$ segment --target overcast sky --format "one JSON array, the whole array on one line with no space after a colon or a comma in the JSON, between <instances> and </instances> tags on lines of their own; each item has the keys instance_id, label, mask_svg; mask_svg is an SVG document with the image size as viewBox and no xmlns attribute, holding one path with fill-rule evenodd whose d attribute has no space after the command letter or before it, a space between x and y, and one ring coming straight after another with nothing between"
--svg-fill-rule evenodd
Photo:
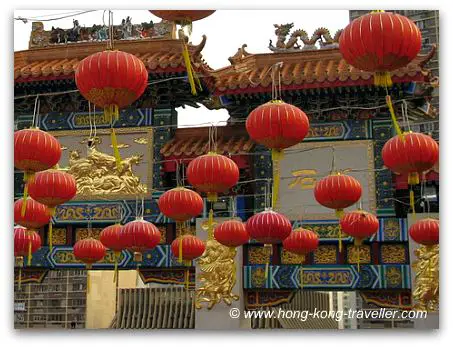
<instances>
[{"instance_id":1,"label":"overcast sky","mask_svg":"<svg viewBox=\"0 0 453 347\"><path fill-rule=\"evenodd\" d=\"M348 22L348 11L341 10L218 10L211 16L194 23L191 39L194 44L198 44L203 34L207 34L207 43L202 52L203 56L211 67L217 69L229 65L228 57L232 56L243 43L247 44L247 51L251 53L264 53L269 52L268 45L271 38L275 44L274 24L294 23L294 29L304 29L310 36L318 27L325 27L329 29L332 35L339 29L344 28ZM32 18L45 19L57 18L78 10L15 10L14 17L31 18L26 24L19 20L14 20L14 51L28 49L28 43L30 35ZM183 110L178 108L178 125L195 125L208 122L216 122L228 119L226 110L210 111L202 107L198 109L189 107ZM50 30L52 26L67 29L72 27L72 19L77 18L82 26L90 27L94 24L102 24L103 9L90 13L58 20L44 21L44 30ZM124 17L131 16L134 24L144 22L161 21L147 10L113 10L114 16L114 24L119 24ZM108 20L107 14L104 21Z\"/></svg>"}]
</instances>

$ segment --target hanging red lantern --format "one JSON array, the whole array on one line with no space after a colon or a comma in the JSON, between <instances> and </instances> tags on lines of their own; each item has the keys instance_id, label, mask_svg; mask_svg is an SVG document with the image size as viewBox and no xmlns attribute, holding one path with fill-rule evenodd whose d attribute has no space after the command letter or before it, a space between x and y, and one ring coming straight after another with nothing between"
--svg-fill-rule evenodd
<instances>
[{"instance_id":1,"label":"hanging red lantern","mask_svg":"<svg viewBox=\"0 0 453 347\"><path fill-rule=\"evenodd\" d=\"M31 266L31 260L32 254L41 248L41 239L40 235L36 232L32 230L28 230L21 226L16 226L14 229L14 257L20 257L20 263L23 267L23 258L28 256L28 265Z\"/></svg>"},{"instance_id":2,"label":"hanging red lantern","mask_svg":"<svg viewBox=\"0 0 453 347\"><path fill-rule=\"evenodd\" d=\"M147 86L148 80L148 72L143 62L138 58L132 54L116 50L107 50L92 54L81 61L78 65L75 74L75 82L80 92L87 100L104 109L104 113L109 120L111 125L111 140L118 169L121 170L121 158L117 143L116 134L113 126L113 122L119 119L119 109L127 106L134 102L142 95Z\"/></svg>"},{"instance_id":3,"label":"hanging red lantern","mask_svg":"<svg viewBox=\"0 0 453 347\"><path fill-rule=\"evenodd\" d=\"M38 172L29 183L29 195L35 200L47 206L52 210L57 206L65 203L72 199L76 194L77 190L75 178L70 174L54 169L50 169L42 172Z\"/></svg>"},{"instance_id":4,"label":"hanging red lantern","mask_svg":"<svg viewBox=\"0 0 453 347\"><path fill-rule=\"evenodd\" d=\"M319 180L314 187L314 196L317 202L323 206L329 208L334 209L337 217L340 218L344 215L343 209L344 209L356 203L361 199L362 189L360 182L352 176L337 173L336 175L332 174ZM339 249L340 253L342 249L342 241L341 226L338 232Z\"/></svg>"},{"instance_id":5,"label":"hanging red lantern","mask_svg":"<svg viewBox=\"0 0 453 347\"><path fill-rule=\"evenodd\" d=\"M303 267L302 265L305 261L306 256L317 249L319 242L319 238L318 234L310 230L301 228L296 228L283 242L283 248L286 250L299 256L300 268L300 287L303 288Z\"/></svg>"},{"instance_id":6,"label":"hanging red lantern","mask_svg":"<svg viewBox=\"0 0 453 347\"><path fill-rule=\"evenodd\" d=\"M78 65L75 74L75 82L81 94L88 100L97 106L103 108L109 114L112 107L118 111L118 108L123 108L131 104L139 98L143 93L147 86L148 78L148 73L145 66L141 60L132 54L116 50L108 50L92 54L81 61Z\"/></svg>"},{"instance_id":7,"label":"hanging red lantern","mask_svg":"<svg viewBox=\"0 0 453 347\"><path fill-rule=\"evenodd\" d=\"M267 249L268 256L265 268L265 279L268 275L269 261L272 256L273 249L272 248L272 244L276 244L280 243L290 235L292 230L291 223L287 217L270 209L265 209L267 210L254 215L247 220L246 227L251 239L253 239L264 244L265 249Z\"/></svg>"},{"instance_id":8,"label":"hanging red lantern","mask_svg":"<svg viewBox=\"0 0 453 347\"><path fill-rule=\"evenodd\" d=\"M316 250L318 246L319 242L319 235L309 229L298 228L293 230L287 238L283 240L283 248L288 251L292 253L296 254L300 256L300 262L303 263L306 255Z\"/></svg>"},{"instance_id":9,"label":"hanging red lantern","mask_svg":"<svg viewBox=\"0 0 453 347\"><path fill-rule=\"evenodd\" d=\"M360 182L351 176L339 173L335 174L332 174L319 180L314 187L314 196L317 202L323 206L335 210L338 217L343 216L343 210L359 201L362 193L362 188Z\"/></svg>"},{"instance_id":10,"label":"hanging red lantern","mask_svg":"<svg viewBox=\"0 0 453 347\"><path fill-rule=\"evenodd\" d=\"M24 216L22 216L23 203L24 199L19 199L15 201L14 206L14 222L30 230L38 229L49 223L51 219L51 216L46 206L30 198L26 198L26 208Z\"/></svg>"},{"instance_id":11,"label":"hanging red lantern","mask_svg":"<svg viewBox=\"0 0 453 347\"><path fill-rule=\"evenodd\" d=\"M56 205L57 206L64 203L72 199L76 194L77 190L75 178L70 174L54 169L38 172L29 182L28 187L29 195L35 200L45 205L49 208L50 215L54 217ZM53 230L52 223L49 223L49 234L48 232L50 252L52 250L52 228Z\"/></svg>"},{"instance_id":12,"label":"hanging red lantern","mask_svg":"<svg viewBox=\"0 0 453 347\"><path fill-rule=\"evenodd\" d=\"M420 133L411 132L405 133L401 136L395 136L386 142L382 150L382 158L386 167L398 174L408 174L408 184L419 184L419 174L430 169L438 162L439 156L439 147L437 142L430 136Z\"/></svg>"},{"instance_id":13,"label":"hanging red lantern","mask_svg":"<svg viewBox=\"0 0 453 347\"><path fill-rule=\"evenodd\" d=\"M250 237L245 224L241 221L237 220L228 220L216 226L214 230L214 236L217 241L221 244L228 247L238 247L245 244L249 241Z\"/></svg>"},{"instance_id":14,"label":"hanging red lantern","mask_svg":"<svg viewBox=\"0 0 453 347\"><path fill-rule=\"evenodd\" d=\"M161 237L159 229L153 224L142 219L137 219L124 225L120 232L120 239L122 240L122 244L124 248L134 252L134 261L141 262L143 259L142 253L146 251L154 248L159 244Z\"/></svg>"},{"instance_id":15,"label":"hanging red lantern","mask_svg":"<svg viewBox=\"0 0 453 347\"><path fill-rule=\"evenodd\" d=\"M171 244L171 251L173 255L177 258L180 263L186 260L186 266L190 266L190 261L202 256L206 248L204 242L200 239L195 236L189 234L185 234L180 236L174 240Z\"/></svg>"},{"instance_id":16,"label":"hanging red lantern","mask_svg":"<svg viewBox=\"0 0 453 347\"><path fill-rule=\"evenodd\" d=\"M392 84L389 72L405 66L411 62L417 55L421 48L421 33L415 23L405 16L389 12L377 11L362 16L352 21L343 31L339 39L339 48L344 59L351 65L358 69L375 73L375 85L381 85L388 86Z\"/></svg>"},{"instance_id":17,"label":"hanging red lantern","mask_svg":"<svg viewBox=\"0 0 453 347\"><path fill-rule=\"evenodd\" d=\"M19 290L21 289L22 275L22 269L24 265L24 257L28 257L28 266L31 266L32 254L41 248L41 238L38 233L32 230L29 231L21 226L16 226L14 229L14 256L18 264L19 269L18 280L18 286Z\"/></svg>"},{"instance_id":18,"label":"hanging red lantern","mask_svg":"<svg viewBox=\"0 0 453 347\"><path fill-rule=\"evenodd\" d=\"M25 184L23 198L26 199L28 195L28 182L34 175L37 172L49 169L58 164L62 154L61 146L57 139L48 133L36 128L30 128L17 131L14 134L14 166L24 172L24 182ZM24 203L22 212L22 217L25 213L26 205Z\"/></svg>"},{"instance_id":19,"label":"hanging red lantern","mask_svg":"<svg viewBox=\"0 0 453 347\"><path fill-rule=\"evenodd\" d=\"M117 223L117 224L112 225L105 228L102 231L99 238L102 244L107 248L113 251L114 255L114 276L113 281L116 282L118 278L118 261L120 257L121 253L124 248L123 243L121 237L121 231L123 227L121 224Z\"/></svg>"},{"instance_id":20,"label":"hanging red lantern","mask_svg":"<svg viewBox=\"0 0 453 347\"><path fill-rule=\"evenodd\" d=\"M207 193L208 201L217 201L217 194L227 191L237 183L239 179L239 169L235 162L226 156L220 155L210 151L208 154L197 157L190 162L187 169L187 178L190 184L200 191Z\"/></svg>"},{"instance_id":21,"label":"hanging red lantern","mask_svg":"<svg viewBox=\"0 0 453 347\"><path fill-rule=\"evenodd\" d=\"M348 212L340 219L340 223L342 231L348 235L354 237L355 246L359 246L363 240L371 237L378 231L379 227L379 223L378 218L374 215L366 211L362 210L358 210L356 211Z\"/></svg>"},{"instance_id":22,"label":"hanging red lantern","mask_svg":"<svg viewBox=\"0 0 453 347\"><path fill-rule=\"evenodd\" d=\"M199 194L189 189L182 187L177 187L163 193L158 201L158 205L161 212L166 216L178 222L183 222L199 215L203 210L203 199Z\"/></svg>"},{"instance_id":23,"label":"hanging red lantern","mask_svg":"<svg viewBox=\"0 0 453 347\"><path fill-rule=\"evenodd\" d=\"M97 262L103 259L106 253L106 250L104 246L100 241L90 237L89 238L83 239L76 242L73 248L73 252L76 259L86 264L86 269L91 269L93 263Z\"/></svg>"},{"instance_id":24,"label":"hanging red lantern","mask_svg":"<svg viewBox=\"0 0 453 347\"><path fill-rule=\"evenodd\" d=\"M251 238L263 244L275 244L280 243L290 235L292 228L291 223L288 218L284 215L268 209L253 216L248 219L246 225L247 230Z\"/></svg>"},{"instance_id":25,"label":"hanging red lantern","mask_svg":"<svg viewBox=\"0 0 453 347\"><path fill-rule=\"evenodd\" d=\"M252 111L247 118L246 123L246 128L249 135L254 141L271 149L282 150L302 142L308 133L309 127L309 120L307 116L302 110L297 107L279 100L273 100L259 106Z\"/></svg>"},{"instance_id":26,"label":"hanging red lantern","mask_svg":"<svg viewBox=\"0 0 453 347\"><path fill-rule=\"evenodd\" d=\"M420 183L420 174L424 171L431 169L438 161L439 157L439 147L436 141L429 136L421 133L416 133L410 132L395 136L386 142L382 150L382 157L385 166L395 173L408 175L408 184L413 185ZM413 213L415 214L415 199L413 190L411 188L410 193L410 205Z\"/></svg>"},{"instance_id":27,"label":"hanging red lantern","mask_svg":"<svg viewBox=\"0 0 453 347\"><path fill-rule=\"evenodd\" d=\"M411 238L416 242L423 245L427 246L431 246L435 245L439 243L439 220L434 219L430 218L426 218L418 221L411 225L409 229L409 233Z\"/></svg>"},{"instance_id":28,"label":"hanging red lantern","mask_svg":"<svg viewBox=\"0 0 453 347\"><path fill-rule=\"evenodd\" d=\"M259 106L252 111L247 118L246 123L246 128L249 135L254 141L267 147L272 150L273 173L272 202L272 208L277 208L280 181L280 162L283 157L283 150L302 142L308 133L309 129L309 120L306 114L302 110L295 106L286 103L281 100L273 100Z\"/></svg>"},{"instance_id":29,"label":"hanging red lantern","mask_svg":"<svg viewBox=\"0 0 453 347\"><path fill-rule=\"evenodd\" d=\"M213 14L216 10L149 10L152 14L162 19L175 22L178 24L186 24L203 19Z\"/></svg>"},{"instance_id":30,"label":"hanging red lantern","mask_svg":"<svg viewBox=\"0 0 453 347\"><path fill-rule=\"evenodd\" d=\"M49 169L57 164L60 160L62 151L61 146L57 139L48 133L37 128L30 128L17 131L14 134L14 166L18 169L24 171L26 182L30 176L37 172Z\"/></svg>"}]
</instances>

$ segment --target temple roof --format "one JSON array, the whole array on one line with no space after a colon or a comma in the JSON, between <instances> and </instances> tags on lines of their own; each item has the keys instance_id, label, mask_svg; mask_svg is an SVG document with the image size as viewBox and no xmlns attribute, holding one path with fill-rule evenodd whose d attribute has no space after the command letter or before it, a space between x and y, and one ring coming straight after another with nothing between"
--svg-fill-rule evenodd
<instances>
[{"instance_id":1,"label":"temple roof","mask_svg":"<svg viewBox=\"0 0 453 347\"><path fill-rule=\"evenodd\" d=\"M174 136L171 140L164 144L160 152L165 157L182 157L189 158L198 156L207 153L209 149L209 127L204 127L200 128L180 128L176 129ZM231 126L227 127L217 127L217 153L224 154L241 154L248 153L253 147L255 143L250 139L243 126Z\"/></svg>"},{"instance_id":2,"label":"temple roof","mask_svg":"<svg viewBox=\"0 0 453 347\"><path fill-rule=\"evenodd\" d=\"M211 72L215 80L215 95L266 92L270 91L272 84L271 71L274 64L281 63L282 89L300 89L327 88L343 86L373 85L373 73L367 72L354 68L344 60L338 48L293 51L258 54L250 54L245 49L246 45L243 45L234 56L229 58L231 65L227 67ZM430 72L423 67L431 58L436 50L434 46L432 51L425 55L418 55L408 66L391 72L394 83L400 83L412 81L425 81Z\"/></svg>"},{"instance_id":3,"label":"temple roof","mask_svg":"<svg viewBox=\"0 0 453 347\"><path fill-rule=\"evenodd\" d=\"M14 78L15 82L24 82L41 80L64 79L73 79L75 71L79 62L86 57L92 54L106 49L106 42L79 42L75 44L66 44L56 45L20 51L14 53ZM185 72L185 66L182 55L182 44L180 40L174 39L159 39L145 40L122 40L115 41L115 49L134 54L143 61L148 70L153 73L178 72ZM201 52L206 42L206 36L203 36L201 43L197 45L188 45L188 47L195 70L202 68L204 70L210 70L209 66L202 60Z\"/></svg>"}]
</instances>

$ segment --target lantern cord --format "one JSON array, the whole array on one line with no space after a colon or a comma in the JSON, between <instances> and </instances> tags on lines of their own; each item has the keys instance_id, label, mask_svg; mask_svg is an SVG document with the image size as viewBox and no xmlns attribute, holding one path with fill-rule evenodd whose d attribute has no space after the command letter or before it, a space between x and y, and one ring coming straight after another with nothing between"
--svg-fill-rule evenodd
<instances>
[{"instance_id":1,"label":"lantern cord","mask_svg":"<svg viewBox=\"0 0 453 347\"><path fill-rule=\"evenodd\" d=\"M230 201L232 209L232 218L235 218L237 215L237 200L236 196L230 196Z\"/></svg>"},{"instance_id":2,"label":"lantern cord","mask_svg":"<svg viewBox=\"0 0 453 347\"><path fill-rule=\"evenodd\" d=\"M416 213L415 208L415 199L414 192L412 188L412 186L411 185L410 194L410 198L409 196L411 210L412 210L413 217L415 217Z\"/></svg>"},{"instance_id":3,"label":"lantern cord","mask_svg":"<svg viewBox=\"0 0 453 347\"><path fill-rule=\"evenodd\" d=\"M93 105L93 118L94 134L94 139L97 135L97 131L96 120L96 105Z\"/></svg>"},{"instance_id":4,"label":"lantern cord","mask_svg":"<svg viewBox=\"0 0 453 347\"><path fill-rule=\"evenodd\" d=\"M89 140L93 139L92 138L93 130L92 120L91 116L92 118L91 107L91 103L92 102L88 101L88 114L90 129ZM87 145L89 145L89 142L87 142Z\"/></svg>"},{"instance_id":5,"label":"lantern cord","mask_svg":"<svg viewBox=\"0 0 453 347\"><path fill-rule=\"evenodd\" d=\"M268 251L265 267L265 280L267 280L268 279L269 269L270 262L272 258L273 251L273 247L272 244L265 244L264 246Z\"/></svg>"},{"instance_id":6,"label":"lantern cord","mask_svg":"<svg viewBox=\"0 0 453 347\"><path fill-rule=\"evenodd\" d=\"M331 174L333 174L336 169L336 162L335 158L336 156L335 147L333 146L331 147L332 151L332 155L331 170Z\"/></svg>"},{"instance_id":7,"label":"lantern cord","mask_svg":"<svg viewBox=\"0 0 453 347\"><path fill-rule=\"evenodd\" d=\"M117 251L114 251L114 271L113 282L116 283L118 282L118 261L121 253Z\"/></svg>"},{"instance_id":8,"label":"lantern cord","mask_svg":"<svg viewBox=\"0 0 453 347\"><path fill-rule=\"evenodd\" d=\"M141 214L140 216L142 220L144 217L144 197L142 194L141 199Z\"/></svg>"},{"instance_id":9,"label":"lantern cord","mask_svg":"<svg viewBox=\"0 0 453 347\"><path fill-rule=\"evenodd\" d=\"M402 100L401 107L401 109L403 121L405 124L409 132L411 132L411 129L408 115L407 106L407 102L404 100Z\"/></svg>"},{"instance_id":10,"label":"lantern cord","mask_svg":"<svg viewBox=\"0 0 453 347\"><path fill-rule=\"evenodd\" d=\"M35 101L33 116L32 121L32 127L36 127L37 126L37 122L36 120L38 111L39 95L37 95Z\"/></svg>"}]
</instances>

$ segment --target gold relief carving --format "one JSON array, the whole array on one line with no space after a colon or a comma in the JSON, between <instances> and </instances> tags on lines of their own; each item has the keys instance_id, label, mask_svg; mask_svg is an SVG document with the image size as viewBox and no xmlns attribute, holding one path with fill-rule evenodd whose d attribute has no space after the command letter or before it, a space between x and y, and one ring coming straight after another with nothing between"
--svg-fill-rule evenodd
<instances>
[{"instance_id":1,"label":"gold relief carving","mask_svg":"<svg viewBox=\"0 0 453 347\"><path fill-rule=\"evenodd\" d=\"M336 264L337 262L337 247L333 245L320 245L314 252L314 264Z\"/></svg>"},{"instance_id":2,"label":"gold relief carving","mask_svg":"<svg viewBox=\"0 0 453 347\"><path fill-rule=\"evenodd\" d=\"M265 268L260 267L258 268L253 269L252 276L252 282L255 287L263 287L266 281L266 279Z\"/></svg>"},{"instance_id":3,"label":"gold relief carving","mask_svg":"<svg viewBox=\"0 0 453 347\"><path fill-rule=\"evenodd\" d=\"M76 230L76 241L77 241L88 238L89 236L95 239L99 239L100 234L103 229L101 228L92 228L90 234L90 230L87 228L79 228L77 229Z\"/></svg>"},{"instance_id":4,"label":"gold relief carving","mask_svg":"<svg viewBox=\"0 0 453 347\"><path fill-rule=\"evenodd\" d=\"M159 226L158 228L160 232L161 236L160 242L158 243L162 244L165 244L167 239L167 230L165 226Z\"/></svg>"},{"instance_id":5,"label":"gold relief carving","mask_svg":"<svg viewBox=\"0 0 453 347\"><path fill-rule=\"evenodd\" d=\"M182 234L187 234L196 236L196 226L191 225L187 226L187 225L182 226L182 228L177 225L176 230L176 237L177 237L181 236L181 232L182 230Z\"/></svg>"},{"instance_id":6,"label":"gold relief carving","mask_svg":"<svg viewBox=\"0 0 453 347\"><path fill-rule=\"evenodd\" d=\"M397 268L393 267L392 267L388 269L385 274L386 280L391 286L398 286L402 281L402 277L401 270Z\"/></svg>"},{"instance_id":7,"label":"gold relief carving","mask_svg":"<svg viewBox=\"0 0 453 347\"><path fill-rule=\"evenodd\" d=\"M417 258L412 264L412 268L415 273L415 282L413 292L412 291L416 310L426 310L432 312L439 311L439 245L433 246L421 246L413 252Z\"/></svg>"},{"instance_id":8,"label":"gold relief carving","mask_svg":"<svg viewBox=\"0 0 453 347\"><path fill-rule=\"evenodd\" d=\"M69 148L65 146L61 146L61 150L63 151L68 149Z\"/></svg>"},{"instance_id":9,"label":"gold relief carving","mask_svg":"<svg viewBox=\"0 0 453 347\"><path fill-rule=\"evenodd\" d=\"M65 245L66 243L66 228L53 228L52 233L52 241L53 245Z\"/></svg>"},{"instance_id":10,"label":"gold relief carving","mask_svg":"<svg viewBox=\"0 0 453 347\"><path fill-rule=\"evenodd\" d=\"M249 264L265 264L269 262L270 256L268 249L262 246L250 246L248 249L248 256Z\"/></svg>"},{"instance_id":11,"label":"gold relief carving","mask_svg":"<svg viewBox=\"0 0 453 347\"><path fill-rule=\"evenodd\" d=\"M384 239L397 240L399 235L400 235L400 225L398 220L396 219L384 219Z\"/></svg>"},{"instance_id":12,"label":"gold relief carving","mask_svg":"<svg viewBox=\"0 0 453 347\"><path fill-rule=\"evenodd\" d=\"M87 137L83 138L83 140L78 143L83 144L87 144L91 140L94 145L101 144L102 142L102 138L98 136L93 136L95 137Z\"/></svg>"},{"instance_id":13,"label":"gold relief carving","mask_svg":"<svg viewBox=\"0 0 453 347\"><path fill-rule=\"evenodd\" d=\"M290 252L284 249L283 248L281 255L281 263L284 264L299 264L303 263L303 262L300 255Z\"/></svg>"},{"instance_id":14,"label":"gold relief carving","mask_svg":"<svg viewBox=\"0 0 453 347\"><path fill-rule=\"evenodd\" d=\"M382 263L389 264L397 264L406 263L406 250L404 246L402 245L382 245L381 248L381 255Z\"/></svg>"},{"instance_id":15,"label":"gold relief carving","mask_svg":"<svg viewBox=\"0 0 453 347\"><path fill-rule=\"evenodd\" d=\"M131 147L130 146L130 145L125 143L120 143L116 146L120 149L127 148ZM110 145L110 148L113 148L113 145Z\"/></svg>"},{"instance_id":16,"label":"gold relief carving","mask_svg":"<svg viewBox=\"0 0 453 347\"><path fill-rule=\"evenodd\" d=\"M368 245L359 245L361 246L348 245L347 248L347 260L349 264L355 264L359 262L361 264L366 263L370 263L371 261L371 247Z\"/></svg>"},{"instance_id":17,"label":"gold relief carving","mask_svg":"<svg viewBox=\"0 0 453 347\"><path fill-rule=\"evenodd\" d=\"M144 137L138 137L140 138L136 138L132 141L135 143L139 144L146 145L148 144L148 140Z\"/></svg>"},{"instance_id":18,"label":"gold relief carving","mask_svg":"<svg viewBox=\"0 0 453 347\"><path fill-rule=\"evenodd\" d=\"M308 133L306 137L308 138L319 137L339 137L343 135L344 131L343 127L340 125L327 125L325 126L311 126Z\"/></svg>"},{"instance_id":19,"label":"gold relief carving","mask_svg":"<svg viewBox=\"0 0 453 347\"><path fill-rule=\"evenodd\" d=\"M318 234L320 238L327 239L337 239L339 234L339 230L340 228L339 224L333 224L329 225L304 225L304 228L312 231ZM343 237L348 236L343 233L341 233L342 238Z\"/></svg>"},{"instance_id":20,"label":"gold relief carving","mask_svg":"<svg viewBox=\"0 0 453 347\"><path fill-rule=\"evenodd\" d=\"M117 168L115 157L99 151L94 146L89 152L88 157L82 158L77 150L70 153L68 173L72 174L75 177L77 185L77 193L83 195L99 195L122 194L144 194L148 191L146 185L140 182L140 178L135 175L132 169L134 165L138 165L142 160L143 155L134 155L121 161L121 169Z\"/></svg>"},{"instance_id":21,"label":"gold relief carving","mask_svg":"<svg viewBox=\"0 0 453 347\"><path fill-rule=\"evenodd\" d=\"M109 125L110 123L110 118L103 113L99 113L99 114L92 115L86 114L79 114L74 116L74 124L77 126L89 126L94 123L94 124L99 125ZM93 117L94 115L94 120L92 119Z\"/></svg>"},{"instance_id":22,"label":"gold relief carving","mask_svg":"<svg viewBox=\"0 0 453 347\"><path fill-rule=\"evenodd\" d=\"M316 178L314 177L317 173L317 170L313 169L302 169L298 170L295 170L290 173L296 178L293 181L288 184L288 188L292 189L298 186L299 188L303 190L308 189L313 189L316 183Z\"/></svg>"},{"instance_id":23,"label":"gold relief carving","mask_svg":"<svg viewBox=\"0 0 453 347\"><path fill-rule=\"evenodd\" d=\"M233 289L236 283L236 265L234 259L236 255L236 249L224 246L219 243L214 239L209 239L206 243L206 250L202 257L198 258L198 265L201 272L198 276L200 286L196 289L196 296L195 305L197 309L201 308L203 303L207 303L207 308L211 309L217 304L223 301L225 304L230 305L234 301L239 301L239 295L232 293Z\"/></svg>"}]
</instances>

